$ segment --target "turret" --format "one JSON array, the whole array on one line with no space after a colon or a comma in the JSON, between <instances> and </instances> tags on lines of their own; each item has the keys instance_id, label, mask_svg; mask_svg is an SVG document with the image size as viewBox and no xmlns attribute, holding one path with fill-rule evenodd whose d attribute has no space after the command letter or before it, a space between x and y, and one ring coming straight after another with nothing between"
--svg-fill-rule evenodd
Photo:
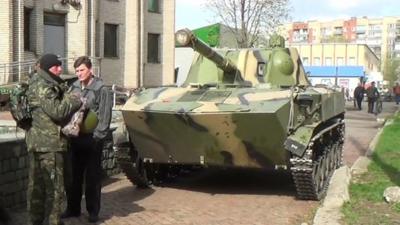
<instances>
[{"instance_id":1,"label":"turret","mask_svg":"<svg viewBox=\"0 0 400 225\"><path fill-rule=\"evenodd\" d=\"M217 67L224 71L224 81L232 82L242 82L243 78L241 77L240 72L237 68L236 65L227 58L217 52L195 36L189 29L183 29L176 32L175 36L175 40L178 45L182 47L190 47L197 52L208 59L215 63Z\"/></svg>"}]
</instances>

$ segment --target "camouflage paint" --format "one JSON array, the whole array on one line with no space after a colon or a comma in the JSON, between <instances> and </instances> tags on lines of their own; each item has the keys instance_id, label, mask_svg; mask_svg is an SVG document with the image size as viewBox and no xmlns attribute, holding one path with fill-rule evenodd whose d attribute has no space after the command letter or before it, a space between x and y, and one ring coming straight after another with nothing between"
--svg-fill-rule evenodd
<instances>
[{"instance_id":1,"label":"camouflage paint","mask_svg":"<svg viewBox=\"0 0 400 225\"><path fill-rule=\"evenodd\" d=\"M252 167L272 167L276 165L286 165L290 153L284 149L284 142L289 135L288 131L291 91L286 89L258 88L223 88L209 88L204 90L197 88L157 88L145 90L138 96L129 99L122 110L125 122L134 144L143 158L149 158L155 163L199 164ZM327 113L322 109L333 101L339 102L339 100L325 100L320 104L321 99L338 99L343 98L340 92L324 89L326 93L319 92L310 87L296 93L296 96L301 94L310 96L315 99L310 111L315 111L314 115L323 115ZM294 127L305 123L296 117L302 118L303 113L299 106L294 104ZM299 140L304 143L308 142L312 133L312 128L305 137L303 131L298 129ZM317 121L313 121L312 115L305 118L306 123L311 124L322 122L320 116ZM341 110L331 108L330 114ZM142 102L142 97L148 100Z\"/></svg>"}]
</instances>

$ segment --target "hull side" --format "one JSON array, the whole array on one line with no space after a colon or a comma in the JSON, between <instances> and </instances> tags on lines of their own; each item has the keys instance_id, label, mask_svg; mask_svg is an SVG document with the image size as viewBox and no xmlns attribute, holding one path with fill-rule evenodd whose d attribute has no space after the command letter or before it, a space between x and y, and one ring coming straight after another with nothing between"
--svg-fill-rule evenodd
<instances>
[{"instance_id":1,"label":"hull side","mask_svg":"<svg viewBox=\"0 0 400 225\"><path fill-rule=\"evenodd\" d=\"M277 111L269 113L192 113L180 114L156 112L132 111L124 111L123 115L131 138L141 157L151 159L152 162L161 163L198 164L249 167L270 167L287 164L288 152L282 147L286 136L287 117L288 105L286 104Z\"/></svg>"}]
</instances>

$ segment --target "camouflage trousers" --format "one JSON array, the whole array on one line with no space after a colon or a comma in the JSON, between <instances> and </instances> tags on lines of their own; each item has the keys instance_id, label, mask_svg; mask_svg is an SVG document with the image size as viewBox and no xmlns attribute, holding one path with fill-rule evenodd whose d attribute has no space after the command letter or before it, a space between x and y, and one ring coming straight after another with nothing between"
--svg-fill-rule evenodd
<instances>
[{"instance_id":1,"label":"camouflage trousers","mask_svg":"<svg viewBox=\"0 0 400 225\"><path fill-rule=\"evenodd\" d=\"M27 197L27 205L29 221L33 225L60 225L60 216L62 211L62 207L65 201L64 186L64 153L60 152L38 153L40 152L29 152L29 179Z\"/></svg>"}]
</instances>

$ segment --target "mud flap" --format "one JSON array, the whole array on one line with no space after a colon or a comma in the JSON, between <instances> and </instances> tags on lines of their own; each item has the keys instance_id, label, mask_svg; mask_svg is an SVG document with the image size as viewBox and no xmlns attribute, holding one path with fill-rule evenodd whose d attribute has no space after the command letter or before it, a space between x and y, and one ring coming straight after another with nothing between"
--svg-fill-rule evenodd
<instances>
[{"instance_id":1,"label":"mud flap","mask_svg":"<svg viewBox=\"0 0 400 225\"><path fill-rule=\"evenodd\" d=\"M307 148L308 144L311 139L314 128L312 127L300 127L291 135L287 138L284 144L286 150L297 156L301 157L305 154L304 153Z\"/></svg>"}]
</instances>

